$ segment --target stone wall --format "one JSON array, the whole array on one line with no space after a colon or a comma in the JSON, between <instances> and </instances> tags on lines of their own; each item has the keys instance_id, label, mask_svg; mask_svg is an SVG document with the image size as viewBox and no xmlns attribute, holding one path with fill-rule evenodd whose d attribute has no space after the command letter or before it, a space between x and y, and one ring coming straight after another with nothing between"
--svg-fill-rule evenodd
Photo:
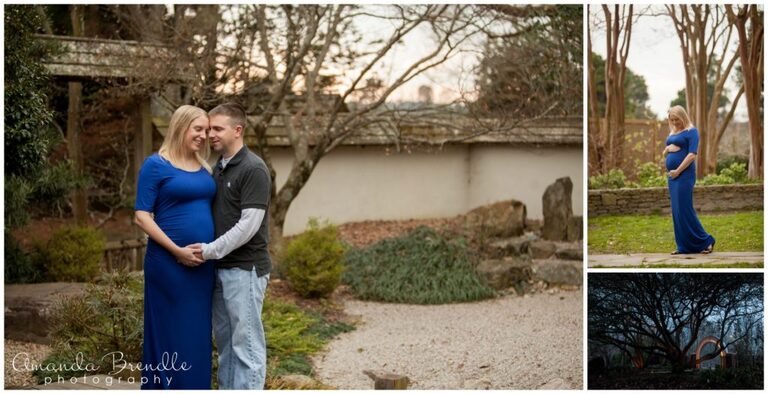
<instances>
[{"instance_id":1,"label":"stone wall","mask_svg":"<svg viewBox=\"0 0 768 394\"><path fill-rule=\"evenodd\" d=\"M670 212L670 201L667 187L657 188L621 189L612 189L590 190L588 194L588 217L608 215L645 214L666 214ZM697 212L713 212L763 209L763 184L757 185L732 185L696 186L694 190L694 204Z\"/></svg>"}]
</instances>

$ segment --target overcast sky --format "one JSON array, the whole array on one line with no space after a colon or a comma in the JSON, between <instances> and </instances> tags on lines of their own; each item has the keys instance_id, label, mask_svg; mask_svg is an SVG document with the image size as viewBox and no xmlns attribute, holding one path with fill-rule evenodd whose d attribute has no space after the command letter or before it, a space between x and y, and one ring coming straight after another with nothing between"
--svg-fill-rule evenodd
<instances>
[{"instance_id":1,"label":"overcast sky","mask_svg":"<svg viewBox=\"0 0 768 394\"><path fill-rule=\"evenodd\" d=\"M634 73L643 76L648 86L649 100L649 107L660 117L664 117L671 101L677 96L677 91L685 87L685 74L679 40L668 15L640 16L633 28L627 64ZM605 58L605 30L593 30L593 50ZM746 121L746 104L743 95L734 116L737 121ZM733 82L734 70L726 85L728 92L728 97L732 99L738 90L738 86ZM662 14L665 10L663 6L655 6L650 9L654 14ZM591 23L596 14L602 19L602 10L598 15L592 8ZM735 49L736 39L729 48L730 53ZM636 11L646 7L636 5Z\"/></svg>"}]
</instances>

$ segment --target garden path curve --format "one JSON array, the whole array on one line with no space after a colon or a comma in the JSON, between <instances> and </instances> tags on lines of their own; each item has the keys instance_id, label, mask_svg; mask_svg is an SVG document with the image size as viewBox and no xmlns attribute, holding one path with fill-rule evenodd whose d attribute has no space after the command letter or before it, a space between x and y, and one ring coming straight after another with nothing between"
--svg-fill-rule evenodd
<instances>
[{"instance_id":1,"label":"garden path curve","mask_svg":"<svg viewBox=\"0 0 768 394\"><path fill-rule=\"evenodd\" d=\"M552 291L521 297L510 295L491 300L473 303L426 306L355 301L345 301L346 313L361 318L356 330L341 335L328 344L326 352L313 358L317 376L323 383L342 389L373 389L373 381L364 374L363 370L381 371L408 376L410 380L409 389L578 389L582 387L582 291Z\"/></svg>"}]
</instances>

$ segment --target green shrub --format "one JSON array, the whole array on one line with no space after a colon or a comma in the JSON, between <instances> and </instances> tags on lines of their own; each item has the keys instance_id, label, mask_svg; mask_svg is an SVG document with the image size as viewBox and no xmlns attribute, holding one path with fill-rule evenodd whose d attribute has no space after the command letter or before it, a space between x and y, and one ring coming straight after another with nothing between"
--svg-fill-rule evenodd
<instances>
[{"instance_id":1,"label":"green shrub","mask_svg":"<svg viewBox=\"0 0 768 394\"><path fill-rule=\"evenodd\" d=\"M5 261L4 265L5 279L5 283L32 283L39 282L42 278L41 267L35 263L35 259L29 253L24 250L16 239L12 236L10 232L5 230Z\"/></svg>"},{"instance_id":2,"label":"green shrub","mask_svg":"<svg viewBox=\"0 0 768 394\"><path fill-rule=\"evenodd\" d=\"M321 227L316 219L312 218L309 222L309 229L294 239L286 248L280 259L281 268L294 290L304 297L325 297L334 291L340 282L343 269L342 262L345 249L338 239L337 234L337 227L327 224Z\"/></svg>"},{"instance_id":3,"label":"green shrub","mask_svg":"<svg viewBox=\"0 0 768 394\"><path fill-rule=\"evenodd\" d=\"M588 184L589 189L610 189L623 188L628 186L626 177L622 170L618 169L612 169L606 174L601 174L589 177Z\"/></svg>"},{"instance_id":4,"label":"green shrub","mask_svg":"<svg viewBox=\"0 0 768 394\"><path fill-rule=\"evenodd\" d=\"M720 174L716 175L714 174L710 174L697 181L697 184L702 186L715 185L721 185L736 184L735 180L729 176L724 175Z\"/></svg>"},{"instance_id":5,"label":"green shrub","mask_svg":"<svg viewBox=\"0 0 768 394\"><path fill-rule=\"evenodd\" d=\"M732 155L734 156L728 156L724 158L717 160L716 173L721 173L723 169L729 168L733 164L740 164L738 163L744 164L746 170L748 168L749 158L746 156Z\"/></svg>"},{"instance_id":6,"label":"green shrub","mask_svg":"<svg viewBox=\"0 0 768 394\"><path fill-rule=\"evenodd\" d=\"M76 354L83 353L83 364L92 363L99 368L97 373L109 373L113 367L111 358L102 356L112 352L122 352L124 361L137 362L141 360L143 335L143 282L140 274L119 272L102 275L98 283L88 285L84 296L70 297L56 304L52 310L50 336L52 340L53 351L42 364L63 362L68 365L74 363ZM82 376L83 371L53 371L37 370L33 374L38 378L38 382L43 383L46 377L52 377L55 382L57 376L68 378L74 376Z\"/></svg>"},{"instance_id":7,"label":"green shrub","mask_svg":"<svg viewBox=\"0 0 768 394\"><path fill-rule=\"evenodd\" d=\"M312 376L313 368L308 356L320 351L326 342L340 333L350 331L355 328L342 322L330 322L318 313L306 312L294 304L272 299L268 296L264 303L263 318L268 350L267 375L267 389L284 388L279 376L298 374Z\"/></svg>"},{"instance_id":8,"label":"green shrub","mask_svg":"<svg viewBox=\"0 0 768 394\"><path fill-rule=\"evenodd\" d=\"M361 299L403 303L428 304L439 304L472 301L494 297L496 292L480 281L475 271L475 264L463 239L453 240L445 238L428 227L420 226L404 237L386 239L364 249L353 249L346 254L346 269L343 276L343 281L349 284L353 292Z\"/></svg>"},{"instance_id":9,"label":"green shrub","mask_svg":"<svg viewBox=\"0 0 768 394\"><path fill-rule=\"evenodd\" d=\"M734 180L735 183L748 183L748 173L746 164L742 163L732 163L728 168L724 168L720 171L720 175L728 177Z\"/></svg>"},{"instance_id":10,"label":"green shrub","mask_svg":"<svg viewBox=\"0 0 768 394\"><path fill-rule=\"evenodd\" d=\"M84 296L68 298L54 305L51 318L51 335L53 351L41 364L46 365L50 363L71 365L80 351L83 355L82 365L92 363L99 368L97 374L106 373L112 370L111 359L100 360L102 356L111 352L122 352L124 360L131 362L141 361L143 338L143 276L139 273L116 272L102 275L97 283L88 285ZM265 300L262 314L268 349L268 365L267 386L283 384L276 378L282 375L299 374L310 374L312 370L309 356L320 351L328 340L339 333L350 331L353 327L340 322L329 322L321 314L307 313L294 304L273 299L268 295ZM66 379L73 376L83 376L83 371L50 371L38 370L33 373L39 383L43 383L46 377L50 377L55 381L59 375ZM217 369L216 348L214 343L213 366L213 388Z\"/></svg>"},{"instance_id":11,"label":"green shrub","mask_svg":"<svg viewBox=\"0 0 768 394\"><path fill-rule=\"evenodd\" d=\"M652 162L648 162L639 166L637 173L638 182L641 187L663 187L667 186L667 177L665 173L659 166Z\"/></svg>"},{"instance_id":12,"label":"green shrub","mask_svg":"<svg viewBox=\"0 0 768 394\"><path fill-rule=\"evenodd\" d=\"M5 175L4 188L5 206L4 211L6 228L14 228L22 226L29 220L29 205L28 200L30 195L33 191L33 186L29 181L22 177L13 175L9 176Z\"/></svg>"},{"instance_id":13,"label":"green shrub","mask_svg":"<svg viewBox=\"0 0 768 394\"><path fill-rule=\"evenodd\" d=\"M45 260L47 270L46 275L48 280L61 281L90 281L98 275L100 262L104 253L105 243L105 237L101 232L93 228L85 227L64 227L56 232L41 253L41 258Z\"/></svg>"},{"instance_id":14,"label":"green shrub","mask_svg":"<svg viewBox=\"0 0 768 394\"><path fill-rule=\"evenodd\" d=\"M760 183L762 181L758 179L753 180L748 178L747 164L738 162L734 162L727 167L723 167L718 174L709 174L697 183L701 185L717 185L740 184ZM721 168L719 164L717 168Z\"/></svg>"},{"instance_id":15,"label":"green shrub","mask_svg":"<svg viewBox=\"0 0 768 394\"><path fill-rule=\"evenodd\" d=\"M75 172L71 162L67 161L43 168L35 182L34 188L29 198L35 203L36 209L50 215L61 211L66 205L69 193L76 188L84 188L92 185L92 180L88 177L84 175L79 175Z\"/></svg>"}]
</instances>

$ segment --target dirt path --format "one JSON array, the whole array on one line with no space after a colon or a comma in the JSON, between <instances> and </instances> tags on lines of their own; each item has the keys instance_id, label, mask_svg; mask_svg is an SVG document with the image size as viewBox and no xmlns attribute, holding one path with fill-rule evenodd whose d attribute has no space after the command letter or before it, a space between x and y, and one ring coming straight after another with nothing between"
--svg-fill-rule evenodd
<instances>
[{"instance_id":1,"label":"dirt path","mask_svg":"<svg viewBox=\"0 0 768 394\"><path fill-rule=\"evenodd\" d=\"M360 316L361 322L356 330L342 335L330 343L326 352L313 359L318 378L326 384L342 389L373 389L373 382L361 372L366 369L406 375L411 379L410 389L532 389L541 388L580 389L582 385L582 294L580 290L538 294L522 297L509 295L493 300L475 303L431 306L409 305L354 301L347 302L345 307L347 314Z\"/></svg>"}]
</instances>

